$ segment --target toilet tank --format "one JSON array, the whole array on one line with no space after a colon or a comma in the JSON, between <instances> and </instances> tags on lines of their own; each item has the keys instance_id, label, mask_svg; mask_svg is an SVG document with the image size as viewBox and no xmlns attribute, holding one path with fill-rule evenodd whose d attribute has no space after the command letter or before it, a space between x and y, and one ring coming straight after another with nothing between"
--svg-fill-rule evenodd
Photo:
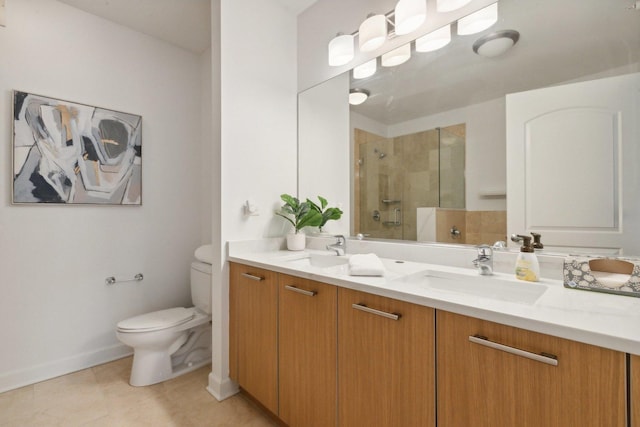
<instances>
[{"instance_id":1,"label":"toilet tank","mask_svg":"<svg viewBox=\"0 0 640 427\"><path fill-rule=\"evenodd\" d=\"M192 262L191 267L191 290L192 302L196 308L208 314L211 314L211 289L212 285L211 278L211 265L203 262Z\"/></svg>"}]
</instances>

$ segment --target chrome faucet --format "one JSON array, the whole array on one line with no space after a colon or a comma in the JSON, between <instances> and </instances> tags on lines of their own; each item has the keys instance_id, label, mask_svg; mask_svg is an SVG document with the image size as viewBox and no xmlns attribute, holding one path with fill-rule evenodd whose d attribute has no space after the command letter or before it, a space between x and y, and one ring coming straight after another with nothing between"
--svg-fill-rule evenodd
<instances>
[{"instance_id":1,"label":"chrome faucet","mask_svg":"<svg viewBox=\"0 0 640 427\"><path fill-rule=\"evenodd\" d=\"M487 245L478 245L477 248L478 254L477 258L473 262L474 266L477 268L480 275L493 275L493 251L491 247Z\"/></svg>"},{"instance_id":2,"label":"chrome faucet","mask_svg":"<svg viewBox=\"0 0 640 427\"><path fill-rule=\"evenodd\" d=\"M335 251L338 256L345 255L346 253L346 240L344 236L342 235L335 235L336 240L337 238L336 243L327 245L326 247L328 251L329 250Z\"/></svg>"}]
</instances>

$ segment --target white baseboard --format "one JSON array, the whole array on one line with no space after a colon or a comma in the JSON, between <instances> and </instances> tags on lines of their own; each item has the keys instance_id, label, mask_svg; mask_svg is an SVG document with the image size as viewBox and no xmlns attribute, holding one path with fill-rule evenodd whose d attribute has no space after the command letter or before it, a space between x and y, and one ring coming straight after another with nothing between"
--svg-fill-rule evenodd
<instances>
[{"instance_id":1,"label":"white baseboard","mask_svg":"<svg viewBox=\"0 0 640 427\"><path fill-rule=\"evenodd\" d=\"M59 360L13 371L0 374L0 393L53 378L108 362L128 356L133 353L131 348L122 344L117 344L108 347Z\"/></svg>"},{"instance_id":2,"label":"white baseboard","mask_svg":"<svg viewBox=\"0 0 640 427\"><path fill-rule=\"evenodd\" d=\"M206 390L215 397L218 401L222 401L238 393L239 389L238 385L229 378L228 377L222 380L218 378L212 373L210 373L208 379L209 384Z\"/></svg>"}]
</instances>

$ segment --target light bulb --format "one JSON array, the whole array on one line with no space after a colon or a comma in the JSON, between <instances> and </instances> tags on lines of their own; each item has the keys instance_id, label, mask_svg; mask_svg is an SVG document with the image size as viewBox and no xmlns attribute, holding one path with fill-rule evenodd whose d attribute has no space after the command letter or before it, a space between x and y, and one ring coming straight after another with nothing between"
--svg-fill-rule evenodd
<instances>
[{"instance_id":1,"label":"light bulb","mask_svg":"<svg viewBox=\"0 0 640 427\"><path fill-rule=\"evenodd\" d=\"M411 33L422 25L426 18L426 0L399 0L394 11L395 33L398 35L402 35Z\"/></svg>"},{"instance_id":2,"label":"light bulb","mask_svg":"<svg viewBox=\"0 0 640 427\"><path fill-rule=\"evenodd\" d=\"M387 67L396 66L401 64L405 62L410 59L411 53L411 48L410 44L406 44L402 46L382 55L381 62L382 66Z\"/></svg>"},{"instance_id":3,"label":"light bulb","mask_svg":"<svg viewBox=\"0 0 640 427\"><path fill-rule=\"evenodd\" d=\"M353 79L361 79L369 77L375 74L377 67L376 60L375 58L365 63L355 67L353 70Z\"/></svg>"},{"instance_id":4,"label":"light bulb","mask_svg":"<svg viewBox=\"0 0 640 427\"><path fill-rule=\"evenodd\" d=\"M339 66L344 65L351 61L354 57L354 36L338 34L336 37L331 40L328 46L328 61L330 66Z\"/></svg>"},{"instance_id":5,"label":"light bulb","mask_svg":"<svg viewBox=\"0 0 640 427\"><path fill-rule=\"evenodd\" d=\"M359 27L359 47L362 52L368 52L376 49L383 45L387 37L387 26L386 17L383 15L374 15L367 18Z\"/></svg>"},{"instance_id":6,"label":"light bulb","mask_svg":"<svg viewBox=\"0 0 640 427\"><path fill-rule=\"evenodd\" d=\"M497 2L488 6L473 13L458 20L458 35L466 35L478 33L490 27L497 22L498 16L498 3Z\"/></svg>"},{"instance_id":7,"label":"light bulb","mask_svg":"<svg viewBox=\"0 0 640 427\"><path fill-rule=\"evenodd\" d=\"M450 24L440 28L417 39L415 43L415 48L417 52L429 52L434 51L443 47L448 44L451 40L451 31Z\"/></svg>"}]
</instances>

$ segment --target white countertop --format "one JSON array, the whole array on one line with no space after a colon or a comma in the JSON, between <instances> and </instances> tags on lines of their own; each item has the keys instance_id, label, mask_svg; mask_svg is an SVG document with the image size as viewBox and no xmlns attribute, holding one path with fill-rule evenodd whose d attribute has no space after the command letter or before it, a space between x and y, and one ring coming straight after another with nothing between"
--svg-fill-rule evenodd
<instances>
[{"instance_id":1,"label":"white countertop","mask_svg":"<svg viewBox=\"0 0 640 427\"><path fill-rule=\"evenodd\" d=\"M315 266L300 260L308 257L331 256L328 251L307 250L303 252L294 252L278 250L257 251L238 249L230 252L228 257L230 261L392 298L559 337L629 353L640 355L640 298L606 294L597 292L567 289L560 280L543 279L538 283L522 282L507 274L497 273L492 276L479 276L475 269L453 267L385 258L381 258L387 271L384 277L361 277L349 275L347 264L324 267Z\"/></svg>"}]
</instances>

